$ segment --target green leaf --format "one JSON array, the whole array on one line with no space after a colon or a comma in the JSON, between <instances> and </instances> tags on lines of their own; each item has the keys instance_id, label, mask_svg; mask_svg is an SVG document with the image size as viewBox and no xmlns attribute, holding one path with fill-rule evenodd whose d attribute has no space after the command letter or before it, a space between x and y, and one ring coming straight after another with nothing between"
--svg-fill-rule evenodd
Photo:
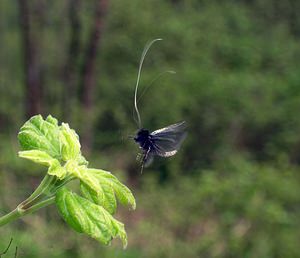
<instances>
[{"instance_id":1,"label":"green leaf","mask_svg":"<svg viewBox=\"0 0 300 258\"><path fill-rule=\"evenodd\" d=\"M38 163L46 166L50 166L54 163L59 161L53 158L45 152L44 151L34 150L29 150L27 151L21 151L17 154L19 154L19 157L31 160L36 163Z\"/></svg>"},{"instance_id":2,"label":"green leaf","mask_svg":"<svg viewBox=\"0 0 300 258\"><path fill-rule=\"evenodd\" d=\"M123 246L125 248L127 244L127 236L124 228L124 224L120 222L115 219L102 207L93 203L86 199L81 197L75 193L74 193L63 187L57 192L56 197L56 204L58 208L59 212L66 222L75 230L80 233L84 233L101 242L105 244L109 244L113 238L118 237L122 240Z\"/></svg>"},{"instance_id":3,"label":"green leaf","mask_svg":"<svg viewBox=\"0 0 300 258\"><path fill-rule=\"evenodd\" d=\"M116 210L117 206L117 203L114 191L112 187L108 184L101 184L97 191L96 191L88 185L82 181L81 181L80 185L81 191L86 198L92 201L96 204L98 204L104 207L109 213L114 214Z\"/></svg>"},{"instance_id":4,"label":"green leaf","mask_svg":"<svg viewBox=\"0 0 300 258\"><path fill-rule=\"evenodd\" d=\"M80 154L77 159L78 165L83 165L87 166L89 162L85 159L85 157Z\"/></svg>"},{"instance_id":5,"label":"green leaf","mask_svg":"<svg viewBox=\"0 0 300 258\"><path fill-rule=\"evenodd\" d=\"M103 170L97 169L90 169L85 167L81 167L77 170L73 172L75 172L74 176L78 177L81 181L81 190L84 196L95 203L100 205L104 207L108 211L112 214L116 211L116 198L124 205L128 205L135 209L136 205L135 199L130 189L123 184L114 176L109 172Z\"/></svg>"},{"instance_id":6,"label":"green leaf","mask_svg":"<svg viewBox=\"0 0 300 258\"><path fill-rule=\"evenodd\" d=\"M21 146L23 150L39 150L45 152L52 157L58 159L61 157L60 150L60 139L59 134L60 136L59 128L57 124L57 120L51 116L48 116L46 120L43 119L41 115L36 115L31 118L22 126L18 135L18 139L19 139Z\"/></svg>"},{"instance_id":7,"label":"green leaf","mask_svg":"<svg viewBox=\"0 0 300 258\"><path fill-rule=\"evenodd\" d=\"M58 120L50 115L48 115L46 119L46 121L54 125L54 126L58 126Z\"/></svg>"},{"instance_id":8,"label":"green leaf","mask_svg":"<svg viewBox=\"0 0 300 258\"><path fill-rule=\"evenodd\" d=\"M79 138L75 131L71 129L68 124L62 122L62 126L58 126L58 121L50 115L44 120L41 115L37 115L28 120L21 128L18 136L21 146L25 151L19 153L20 157L26 158L35 162L49 167L48 174L57 176L59 179L63 179L66 175L67 171L61 164L61 162L73 162L73 166L84 165L89 164L81 154L80 147Z\"/></svg>"},{"instance_id":9,"label":"green leaf","mask_svg":"<svg viewBox=\"0 0 300 258\"><path fill-rule=\"evenodd\" d=\"M48 172L48 174L55 176L56 176L60 179L63 179L66 175L67 172L65 168L61 166L58 160L53 158L45 152L44 151L34 150L31 150L27 151L20 151L19 153L19 157L27 159L39 164L49 167Z\"/></svg>"},{"instance_id":10,"label":"green leaf","mask_svg":"<svg viewBox=\"0 0 300 258\"><path fill-rule=\"evenodd\" d=\"M69 125L65 123L62 123L61 130L61 139L62 147L61 151L62 157L64 161L72 160L76 160L79 158L80 152L80 148L81 148L78 136L74 130L70 129Z\"/></svg>"}]
</instances>

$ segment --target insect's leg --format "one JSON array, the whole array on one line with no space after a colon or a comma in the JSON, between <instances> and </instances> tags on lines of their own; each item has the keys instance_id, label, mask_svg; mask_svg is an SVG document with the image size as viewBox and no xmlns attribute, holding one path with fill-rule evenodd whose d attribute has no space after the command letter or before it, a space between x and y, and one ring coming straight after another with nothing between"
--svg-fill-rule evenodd
<instances>
[{"instance_id":1,"label":"insect's leg","mask_svg":"<svg viewBox=\"0 0 300 258\"><path fill-rule=\"evenodd\" d=\"M139 161L140 159L141 154L139 152L136 157L136 160Z\"/></svg>"},{"instance_id":2,"label":"insect's leg","mask_svg":"<svg viewBox=\"0 0 300 258\"><path fill-rule=\"evenodd\" d=\"M151 147L149 147L145 153L143 157L142 163L141 172L142 173L144 166L145 162L146 162L151 149Z\"/></svg>"},{"instance_id":3,"label":"insect's leg","mask_svg":"<svg viewBox=\"0 0 300 258\"><path fill-rule=\"evenodd\" d=\"M5 254L6 254L9 249L12 243L13 239L14 238L11 238L9 243L7 247L4 252L3 251L0 255L0 257Z\"/></svg>"},{"instance_id":4,"label":"insect's leg","mask_svg":"<svg viewBox=\"0 0 300 258\"><path fill-rule=\"evenodd\" d=\"M151 150L150 146L144 155L143 160L143 165L145 163L147 159L150 152L150 148Z\"/></svg>"},{"instance_id":5,"label":"insect's leg","mask_svg":"<svg viewBox=\"0 0 300 258\"><path fill-rule=\"evenodd\" d=\"M15 250L15 254L14 258L17 258L18 247L16 246Z\"/></svg>"}]
</instances>

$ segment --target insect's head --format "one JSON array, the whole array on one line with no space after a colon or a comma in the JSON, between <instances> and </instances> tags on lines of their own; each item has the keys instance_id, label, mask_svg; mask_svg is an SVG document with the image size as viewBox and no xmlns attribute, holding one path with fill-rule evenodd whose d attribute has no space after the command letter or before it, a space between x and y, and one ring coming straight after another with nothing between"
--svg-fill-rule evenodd
<instances>
[{"instance_id":1,"label":"insect's head","mask_svg":"<svg viewBox=\"0 0 300 258\"><path fill-rule=\"evenodd\" d=\"M143 128L139 130L134 138L135 141L138 142L145 141L143 140L147 139L150 133L147 129L143 129Z\"/></svg>"}]
</instances>

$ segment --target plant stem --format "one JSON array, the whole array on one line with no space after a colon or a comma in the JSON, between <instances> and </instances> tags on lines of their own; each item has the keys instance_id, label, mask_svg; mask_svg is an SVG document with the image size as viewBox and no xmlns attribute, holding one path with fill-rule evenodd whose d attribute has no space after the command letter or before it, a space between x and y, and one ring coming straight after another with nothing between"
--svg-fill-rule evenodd
<instances>
[{"instance_id":1,"label":"plant stem","mask_svg":"<svg viewBox=\"0 0 300 258\"><path fill-rule=\"evenodd\" d=\"M48 189L50 185L55 179L56 178L47 174L46 175L43 179L40 184L32 194L24 201L20 204L20 205L24 206L21 208L23 208L36 199Z\"/></svg>"},{"instance_id":2,"label":"plant stem","mask_svg":"<svg viewBox=\"0 0 300 258\"><path fill-rule=\"evenodd\" d=\"M21 208L24 206L22 204L18 205L16 209L5 215L1 217L0 218L0 227L21 217L25 215L36 211L41 208L51 204L55 202L55 196L53 196L38 203L26 209Z\"/></svg>"},{"instance_id":3,"label":"plant stem","mask_svg":"<svg viewBox=\"0 0 300 258\"><path fill-rule=\"evenodd\" d=\"M58 189L75 178L72 176L67 177L63 180L58 180L56 176L51 176L47 174L43 179L40 184L32 194L25 200L18 205L16 209L5 215L0 218L0 227L25 215L33 212L43 207L51 204L55 202L55 194Z\"/></svg>"}]
</instances>

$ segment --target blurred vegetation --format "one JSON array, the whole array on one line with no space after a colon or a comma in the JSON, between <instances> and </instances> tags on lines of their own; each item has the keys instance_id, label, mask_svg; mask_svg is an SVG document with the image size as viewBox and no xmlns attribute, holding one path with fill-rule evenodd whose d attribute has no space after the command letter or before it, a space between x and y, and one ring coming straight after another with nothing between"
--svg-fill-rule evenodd
<instances>
[{"instance_id":1,"label":"blurred vegetation","mask_svg":"<svg viewBox=\"0 0 300 258\"><path fill-rule=\"evenodd\" d=\"M128 248L124 252L118 242L106 247L73 232L62 221L55 210L49 207L10 225L0 228L0 251L5 249L12 236L14 241L7 257L13 256L15 244L19 249L19 257L173 257L300 257L299 245L300 233L300 119L298 114L300 109L300 34L299 1L256 0L246 1L167 0L163 1L111 0L109 4L96 61L94 103L91 111L93 124L92 132L93 142L88 156L94 165L111 171L130 183L137 200L137 211L122 210L118 215L125 223L129 238ZM24 84L24 68L18 3L13 1L0 1L0 33L1 37L0 66L0 214L6 213L32 192L42 176L42 168L16 158L18 147L16 133L25 120L26 88ZM41 74L43 114L51 114L83 133L86 124L82 124L83 111L79 100L82 93L77 84L75 93L65 92L64 68L69 57L70 23L67 15L70 1L45 1L29 0ZM126 138L137 130L132 116L134 87L141 51L147 41L160 36L165 40L154 45L147 57L143 70L140 92L160 73L173 68L177 75L164 75L148 89L139 103L143 125L152 130L183 120L188 122L189 134L179 153L170 159L156 159L153 165L141 174L135 159L137 147ZM84 46L88 43L96 1L80 1L80 52L74 71L75 75L80 74L84 56ZM65 100L70 94L74 97L69 115L65 111Z\"/></svg>"}]
</instances>

